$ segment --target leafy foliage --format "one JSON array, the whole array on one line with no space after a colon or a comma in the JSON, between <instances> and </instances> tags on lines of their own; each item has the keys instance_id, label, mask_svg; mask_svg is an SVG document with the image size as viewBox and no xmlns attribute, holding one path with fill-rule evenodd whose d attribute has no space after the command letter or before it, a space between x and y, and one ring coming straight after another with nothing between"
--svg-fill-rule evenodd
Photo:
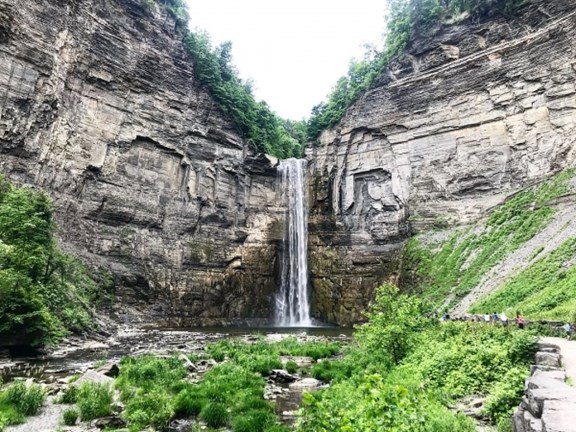
<instances>
[{"instance_id":1,"label":"leafy foliage","mask_svg":"<svg viewBox=\"0 0 576 432\"><path fill-rule=\"evenodd\" d=\"M90 300L96 298L100 288L88 275L81 264L69 256L61 252L54 239L56 227L53 217L52 205L47 195L29 188L18 188L13 186L4 178L0 176L0 299L0 345L13 343L39 345L54 342L68 332L79 332L87 328L91 322Z\"/></svg>"},{"instance_id":2,"label":"leafy foliage","mask_svg":"<svg viewBox=\"0 0 576 432\"><path fill-rule=\"evenodd\" d=\"M74 408L67 408L63 413L63 417L62 421L64 425L71 426L75 425L79 415L78 411Z\"/></svg>"},{"instance_id":3,"label":"leafy foliage","mask_svg":"<svg viewBox=\"0 0 576 432\"><path fill-rule=\"evenodd\" d=\"M110 385L104 383L84 382L79 389L77 397L77 404L80 416L83 421L88 421L111 414L112 412L113 391Z\"/></svg>"},{"instance_id":4,"label":"leafy foliage","mask_svg":"<svg viewBox=\"0 0 576 432\"><path fill-rule=\"evenodd\" d=\"M542 257L523 271L506 282L500 289L473 305L471 312L478 312L488 310L502 310L512 315L515 311L520 310L527 316L531 318L554 319L572 322L576 321L576 266L566 266L576 258L576 239L572 238L566 241L555 250Z\"/></svg>"},{"instance_id":5,"label":"leafy foliage","mask_svg":"<svg viewBox=\"0 0 576 432\"><path fill-rule=\"evenodd\" d=\"M194 62L194 72L197 79L211 94L225 113L231 117L242 136L255 146L257 150L270 154L281 159L301 156L306 141L305 126L303 122L284 120L277 116L264 101L256 101L253 94L251 82L242 80L232 62L232 42L225 42L213 48L209 35L204 32L193 32L188 29L188 12L184 0L156 0L166 6L169 13L173 16L182 35L184 44L191 55Z\"/></svg>"},{"instance_id":6,"label":"leafy foliage","mask_svg":"<svg viewBox=\"0 0 576 432\"><path fill-rule=\"evenodd\" d=\"M23 423L26 417L36 415L44 403L46 395L43 389L37 384L32 384L28 385L20 381L10 385L0 393L0 432L7 426Z\"/></svg>"},{"instance_id":7,"label":"leafy foliage","mask_svg":"<svg viewBox=\"0 0 576 432\"><path fill-rule=\"evenodd\" d=\"M464 396L479 394L489 395L486 412L494 423L501 422L518 403L523 389L522 377L526 377L534 353L535 339L527 333L497 326L472 325L465 323L439 323L422 316L423 305L420 299L396 293L393 287L385 286L379 289L375 304L370 313L368 322L357 331L358 345L350 347L342 360L332 362L334 370L326 366L330 362L324 361L318 364L319 377L332 379L332 385L327 389L306 395L297 428L301 432L363 431L386 430L419 432L474 431L474 424L462 415L456 415L446 407L449 402Z\"/></svg>"},{"instance_id":8,"label":"leafy foliage","mask_svg":"<svg viewBox=\"0 0 576 432\"><path fill-rule=\"evenodd\" d=\"M312 110L308 125L308 136L310 140L316 139L322 130L332 127L338 123L350 105L356 101L358 97L373 85L376 79L393 58L404 50L414 35L449 16L457 16L467 11L475 19L497 14L510 15L530 0L388 0L389 8L389 15L387 23L386 42L383 50L379 51L370 46L362 60L353 59L350 63L347 75L339 79L328 97L327 101L315 106Z\"/></svg>"},{"instance_id":9,"label":"leafy foliage","mask_svg":"<svg viewBox=\"0 0 576 432\"><path fill-rule=\"evenodd\" d=\"M573 177L573 173L569 171L561 174L537 187L531 188L519 193L494 211L483 226L456 232L447 242L431 247L420 246L417 238L413 238L407 246L405 258L404 285L413 291L419 293L437 307L441 307L450 295L454 303L471 291L488 271L510 253L516 250L540 231L550 219L555 210L548 206L549 201L568 192L567 180ZM483 305L491 311L500 310L503 305L500 301ZM508 303L504 309L515 305Z\"/></svg>"}]
</instances>

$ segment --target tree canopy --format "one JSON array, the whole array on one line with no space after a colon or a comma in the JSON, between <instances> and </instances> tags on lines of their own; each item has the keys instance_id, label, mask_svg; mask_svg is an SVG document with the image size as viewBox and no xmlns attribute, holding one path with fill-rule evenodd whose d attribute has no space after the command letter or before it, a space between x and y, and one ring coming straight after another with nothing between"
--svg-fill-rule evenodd
<instances>
[{"instance_id":1,"label":"tree canopy","mask_svg":"<svg viewBox=\"0 0 576 432\"><path fill-rule=\"evenodd\" d=\"M372 86L392 58L403 51L414 34L449 16L457 16L467 11L473 18L481 18L494 15L509 15L531 0L388 0L389 14L387 22L386 40L382 50L376 50L371 46L362 60L351 60L347 75L340 78L337 82L326 101L313 107L308 124L308 140L315 140L323 130L335 126L342 118L347 110L357 99L360 95Z\"/></svg>"},{"instance_id":2,"label":"tree canopy","mask_svg":"<svg viewBox=\"0 0 576 432\"><path fill-rule=\"evenodd\" d=\"M211 94L219 104L222 110L231 117L242 137L252 144L256 150L270 154L281 159L301 156L306 140L306 135L299 132L304 126L303 122L297 122L283 119L276 115L264 101L256 101L252 89L252 83L241 79L232 61L232 42L225 42L213 48L209 35L204 32L193 32L188 29L188 13L184 0L156 0L165 6L174 18L183 36L183 43L193 58L196 78Z\"/></svg>"}]
</instances>

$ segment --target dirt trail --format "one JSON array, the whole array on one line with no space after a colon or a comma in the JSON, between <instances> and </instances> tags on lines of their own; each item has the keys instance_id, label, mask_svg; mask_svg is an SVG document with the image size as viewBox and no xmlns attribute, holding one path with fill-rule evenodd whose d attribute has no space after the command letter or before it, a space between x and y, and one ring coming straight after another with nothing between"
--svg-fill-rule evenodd
<instances>
[{"instance_id":1,"label":"dirt trail","mask_svg":"<svg viewBox=\"0 0 576 432\"><path fill-rule=\"evenodd\" d=\"M562 364L566 372L567 376L571 378L576 385L576 341L568 341L568 340L556 337L545 337L540 340L543 342L553 344L559 346L560 348L562 359Z\"/></svg>"}]
</instances>

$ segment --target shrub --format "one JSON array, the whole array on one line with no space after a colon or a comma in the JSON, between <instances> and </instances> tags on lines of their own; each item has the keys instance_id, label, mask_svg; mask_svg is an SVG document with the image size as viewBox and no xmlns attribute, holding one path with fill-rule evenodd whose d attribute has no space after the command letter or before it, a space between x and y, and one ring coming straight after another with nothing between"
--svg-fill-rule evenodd
<instances>
[{"instance_id":1,"label":"shrub","mask_svg":"<svg viewBox=\"0 0 576 432\"><path fill-rule=\"evenodd\" d=\"M210 402L205 405L200 414L200 418L210 427L221 427L225 426L228 422L229 418L229 413L225 405L221 403L217 402Z\"/></svg>"},{"instance_id":2,"label":"shrub","mask_svg":"<svg viewBox=\"0 0 576 432\"><path fill-rule=\"evenodd\" d=\"M159 358L149 355L136 358L130 357L122 358L119 377L116 381L116 386L122 390L123 400L127 398L130 393L130 388L137 387L146 390L150 390L156 387L163 387L168 389L179 383L179 381L187 375L187 372L181 361L177 357Z\"/></svg>"},{"instance_id":3,"label":"shrub","mask_svg":"<svg viewBox=\"0 0 576 432\"><path fill-rule=\"evenodd\" d=\"M186 388L178 393L174 401L174 412L176 416L182 417L197 416L201 411L203 407L207 402L206 399L197 388Z\"/></svg>"},{"instance_id":4,"label":"shrub","mask_svg":"<svg viewBox=\"0 0 576 432\"><path fill-rule=\"evenodd\" d=\"M276 423L275 415L269 410L251 410L235 418L232 424L232 430L235 432L262 432L266 431L267 427Z\"/></svg>"},{"instance_id":5,"label":"shrub","mask_svg":"<svg viewBox=\"0 0 576 432\"><path fill-rule=\"evenodd\" d=\"M286 363L285 367L288 373L296 373L298 370L298 364L294 361L291 360Z\"/></svg>"},{"instance_id":6,"label":"shrub","mask_svg":"<svg viewBox=\"0 0 576 432\"><path fill-rule=\"evenodd\" d=\"M159 388L148 391L141 389L127 402L124 415L131 427L140 430L150 426L160 430L165 430L174 414L171 398L166 392Z\"/></svg>"},{"instance_id":7,"label":"shrub","mask_svg":"<svg viewBox=\"0 0 576 432\"><path fill-rule=\"evenodd\" d=\"M12 406L16 411L24 416L31 416L37 414L45 400L45 393L41 386L37 384L26 385L25 383L20 381L9 386L2 395L2 399L4 403Z\"/></svg>"},{"instance_id":8,"label":"shrub","mask_svg":"<svg viewBox=\"0 0 576 432\"><path fill-rule=\"evenodd\" d=\"M78 411L74 408L67 408L63 413L63 421L64 425L71 426L75 425L79 415Z\"/></svg>"},{"instance_id":9,"label":"shrub","mask_svg":"<svg viewBox=\"0 0 576 432\"><path fill-rule=\"evenodd\" d=\"M77 397L77 403L81 419L84 421L89 421L97 418L106 416L112 413L111 405L113 400L113 392L110 385L102 383L84 382L79 389Z\"/></svg>"},{"instance_id":10,"label":"shrub","mask_svg":"<svg viewBox=\"0 0 576 432\"><path fill-rule=\"evenodd\" d=\"M68 387L67 387L57 399L55 402L57 403L66 404L74 404L77 402L78 396L78 387L73 385Z\"/></svg>"}]
</instances>

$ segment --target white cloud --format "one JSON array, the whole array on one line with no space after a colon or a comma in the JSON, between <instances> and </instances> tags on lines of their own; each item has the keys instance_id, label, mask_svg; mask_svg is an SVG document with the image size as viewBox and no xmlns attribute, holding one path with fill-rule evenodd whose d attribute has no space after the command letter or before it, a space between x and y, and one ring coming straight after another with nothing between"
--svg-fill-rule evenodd
<instances>
[{"instance_id":1,"label":"white cloud","mask_svg":"<svg viewBox=\"0 0 576 432\"><path fill-rule=\"evenodd\" d=\"M385 0L330 1L326 0L294 0L287 2L256 0L188 0L191 19L191 27L205 29L211 34L214 45L229 39L233 44L233 60L243 78L252 78L255 83L255 96L268 102L272 109L284 118L299 119L308 116L312 107L324 99L339 77L346 74L351 57L361 57L364 51L362 45L366 43L380 44L384 27Z\"/></svg>"}]
</instances>

